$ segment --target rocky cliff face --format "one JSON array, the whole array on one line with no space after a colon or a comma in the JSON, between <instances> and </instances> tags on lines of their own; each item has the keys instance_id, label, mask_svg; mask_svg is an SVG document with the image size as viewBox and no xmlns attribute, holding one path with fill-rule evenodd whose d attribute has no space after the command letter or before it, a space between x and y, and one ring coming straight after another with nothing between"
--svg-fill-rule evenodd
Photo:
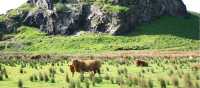
<instances>
[{"instance_id":1,"label":"rocky cliff face","mask_svg":"<svg viewBox=\"0 0 200 88\"><path fill-rule=\"evenodd\" d=\"M177 16L187 16L186 7L182 1L183 0L110 0L109 3L99 4L93 3L81 2L81 0L59 0L65 4L62 4L57 6L55 5L54 4L52 0L29 0L28 2L38 7L38 9L37 10L33 12L29 12L24 20L24 24L37 27L41 29L40 30L45 32L49 34L61 34L68 35L73 34L81 30L83 30L93 32L100 32L107 33L115 35L121 34L125 34L129 32L134 30L134 27L141 23L145 22L149 22L159 17L164 15ZM61 11L57 11L59 10L60 7Z\"/></svg>"},{"instance_id":2,"label":"rocky cliff face","mask_svg":"<svg viewBox=\"0 0 200 88\"><path fill-rule=\"evenodd\" d=\"M65 8L72 7L67 10L68 11L57 12L53 10L47 9L42 8L37 10L36 12L30 12L27 16L24 21L24 24L31 26L34 26L40 28L40 30L45 32L49 34L60 34L67 35L74 34L76 31L77 33L79 28L80 30L80 24L83 13L82 12L83 6L81 5L70 5L70 3L68 7L66 6Z\"/></svg>"}]
</instances>

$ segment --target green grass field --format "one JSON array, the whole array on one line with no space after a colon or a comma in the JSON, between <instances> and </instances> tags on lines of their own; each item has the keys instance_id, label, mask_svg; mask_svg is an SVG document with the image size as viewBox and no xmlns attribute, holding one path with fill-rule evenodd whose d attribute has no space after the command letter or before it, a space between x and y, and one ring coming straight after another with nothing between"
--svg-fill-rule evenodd
<instances>
[{"instance_id":1,"label":"green grass field","mask_svg":"<svg viewBox=\"0 0 200 88\"><path fill-rule=\"evenodd\" d=\"M20 33L14 34L15 37L8 41L4 41L0 42L0 50L3 51L23 52L46 53L95 53L108 51L129 50L187 50L185 51L192 50L199 50L200 39L199 34L200 29L199 28L199 18L196 13L196 15L191 15L191 16L187 18L175 17L171 17L165 16L158 19L150 23L147 23L139 25L133 32L127 35L121 36L114 36L106 34L99 34L87 33L77 36L65 36L57 35L53 36L53 35L49 36L44 33L40 32L37 28L23 26L17 29L22 31L18 32Z\"/></svg>"},{"instance_id":2,"label":"green grass field","mask_svg":"<svg viewBox=\"0 0 200 88\"><path fill-rule=\"evenodd\" d=\"M149 67L138 67L133 63L136 58L130 58L126 59L106 60L102 60L101 75L96 74L95 76L91 76L91 73L86 73L84 74L76 73L73 77L68 67L69 62L66 60L53 61L49 60L31 60L23 59L25 60L9 59L11 60L1 59L0 62L0 82L1 88L19 88L18 85L24 86L21 88L75 88L74 85L77 88L200 88L200 73L199 68L193 68L194 64L199 66L200 58L179 58L175 59L157 58L144 58L142 59L149 63ZM18 81L21 80L21 82ZM7 79L6 77L7 74Z\"/></svg>"}]
</instances>

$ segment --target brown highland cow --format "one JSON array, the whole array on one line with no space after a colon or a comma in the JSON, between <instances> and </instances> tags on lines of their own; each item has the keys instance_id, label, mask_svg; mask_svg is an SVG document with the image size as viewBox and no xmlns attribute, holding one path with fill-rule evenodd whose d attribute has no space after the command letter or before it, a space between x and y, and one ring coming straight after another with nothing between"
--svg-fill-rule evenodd
<instances>
[{"instance_id":1,"label":"brown highland cow","mask_svg":"<svg viewBox=\"0 0 200 88\"><path fill-rule=\"evenodd\" d=\"M94 74L97 73L101 74L100 73L101 62L97 60L73 60L71 65L69 65L70 70L72 73L73 75L75 71L76 72L94 72Z\"/></svg>"},{"instance_id":2,"label":"brown highland cow","mask_svg":"<svg viewBox=\"0 0 200 88\"><path fill-rule=\"evenodd\" d=\"M148 63L144 61L140 60L136 60L135 64L138 66L147 67L148 67Z\"/></svg>"}]
</instances>

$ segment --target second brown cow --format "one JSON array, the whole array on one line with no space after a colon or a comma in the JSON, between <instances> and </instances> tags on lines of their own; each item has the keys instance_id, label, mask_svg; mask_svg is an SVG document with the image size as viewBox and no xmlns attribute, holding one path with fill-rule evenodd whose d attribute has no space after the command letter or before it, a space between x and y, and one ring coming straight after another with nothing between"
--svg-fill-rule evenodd
<instances>
[{"instance_id":1,"label":"second brown cow","mask_svg":"<svg viewBox=\"0 0 200 88\"><path fill-rule=\"evenodd\" d=\"M135 64L138 66L144 67L148 67L148 63L142 60L136 60Z\"/></svg>"}]
</instances>

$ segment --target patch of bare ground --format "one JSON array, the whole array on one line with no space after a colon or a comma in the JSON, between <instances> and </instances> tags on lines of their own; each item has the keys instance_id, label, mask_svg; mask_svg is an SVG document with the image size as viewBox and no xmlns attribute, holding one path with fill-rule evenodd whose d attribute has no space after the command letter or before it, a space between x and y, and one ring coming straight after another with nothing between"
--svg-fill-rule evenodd
<instances>
[{"instance_id":1,"label":"patch of bare ground","mask_svg":"<svg viewBox=\"0 0 200 88\"><path fill-rule=\"evenodd\" d=\"M44 59L50 59L54 60L61 59L72 59L76 58L81 59L112 59L127 58L131 57L136 58L150 58L154 57L167 58L177 58L186 57L191 58L196 57L200 57L200 51L114 51L116 52L112 51L114 52L107 52L96 54L78 54L51 54L37 54L29 53L11 52L0 52L0 58L3 59L13 59L11 58L20 59L29 59L33 60Z\"/></svg>"}]
</instances>

